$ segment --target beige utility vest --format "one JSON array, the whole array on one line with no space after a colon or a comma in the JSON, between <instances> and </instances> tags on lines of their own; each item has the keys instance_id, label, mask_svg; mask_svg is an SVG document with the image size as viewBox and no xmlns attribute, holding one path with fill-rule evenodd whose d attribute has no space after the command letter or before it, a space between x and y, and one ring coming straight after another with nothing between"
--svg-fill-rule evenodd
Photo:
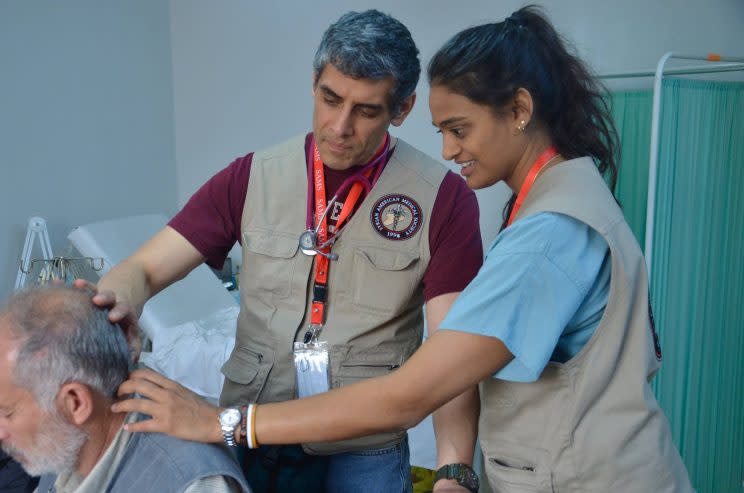
<instances>
[{"instance_id":1,"label":"beige utility vest","mask_svg":"<svg viewBox=\"0 0 744 493\"><path fill-rule=\"evenodd\" d=\"M324 327L319 339L329 342L331 386L336 388L368 378L384 375L399 367L421 344L423 329L423 293L421 281L430 259L429 228L432 208L440 185L446 173L444 166L398 139L393 153L378 181L349 220L332 249L339 259L330 262ZM236 346L222 370L226 378L221 398L223 406L249 402L267 403L293 399L296 395L296 380L293 359L293 342L302 340L309 322L314 272L313 257L306 256L298 248L299 235L306 229L307 169L303 136L254 155L242 218L241 310L238 320ZM397 240L386 238L373 227L384 197L411 199L407 212L417 209L419 227L410 237ZM406 431L402 430L343 442L304 445L309 453L325 454L384 447L399 443ZM401 223L415 227L413 216Z\"/></svg>"},{"instance_id":2,"label":"beige utility vest","mask_svg":"<svg viewBox=\"0 0 744 493\"><path fill-rule=\"evenodd\" d=\"M684 466L671 438L668 422L653 395L649 382L659 368L649 310L647 274L642 253L620 210L591 159L583 158L565 162L546 170L535 183L515 220L544 211L561 213L581 221L600 233L608 243L611 257L611 275L609 297L604 314L594 334L578 354L565 364L550 362L535 383L517 383L491 378L481 383L481 409L479 433L488 479L494 492L681 493L693 491Z\"/></svg>"}]
</instances>

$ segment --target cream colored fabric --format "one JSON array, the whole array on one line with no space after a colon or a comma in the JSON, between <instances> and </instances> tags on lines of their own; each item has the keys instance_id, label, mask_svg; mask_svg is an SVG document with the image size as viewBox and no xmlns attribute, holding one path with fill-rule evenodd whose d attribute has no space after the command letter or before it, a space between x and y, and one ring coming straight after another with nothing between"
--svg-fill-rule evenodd
<instances>
[{"instance_id":1,"label":"cream colored fabric","mask_svg":"<svg viewBox=\"0 0 744 493\"><path fill-rule=\"evenodd\" d=\"M562 163L547 170L536 182L515 220L543 211L559 212L578 219L599 232L609 244L612 266L609 300L597 330L578 355L565 364L549 363L536 383L519 383L489 379L481 384L481 412L479 432L489 482L494 492L605 492L682 493L692 491L685 468L672 441L667 421L654 397L649 384L660 364L655 355L653 336L649 321L648 284L643 257L635 239L591 159L583 158Z\"/></svg>"},{"instance_id":2,"label":"cream colored fabric","mask_svg":"<svg viewBox=\"0 0 744 493\"><path fill-rule=\"evenodd\" d=\"M430 259L428 235L431 213L439 187L447 171L443 166L398 139L393 154L372 191L361 203L332 249L339 259L331 262L325 327L319 339L330 342L331 387L338 387L367 378L386 374L401 365L421 343L423 328L423 292L421 281ZM236 346L223 371L226 377L221 400L222 405L239 404L251 401L272 402L293 399L296 395L292 347L294 341L302 340L309 318L313 259L298 251L298 238L306 227L307 172L303 136L254 155L242 221L241 312L239 316ZM422 225L410 238L398 240L386 239L372 227L373 207L383 196L406 196L416 202ZM322 454L382 447L398 443L406 431L397 432L341 443L306 446L309 451Z\"/></svg>"},{"instance_id":3,"label":"cream colored fabric","mask_svg":"<svg viewBox=\"0 0 744 493\"><path fill-rule=\"evenodd\" d=\"M99 493L105 491L117 469L126 451L131 435L121 427L101 458L88 475L84 478L74 470L60 474L55 483L55 488L58 493ZM124 423L131 423L136 421L137 415L133 413L127 416Z\"/></svg>"}]
</instances>

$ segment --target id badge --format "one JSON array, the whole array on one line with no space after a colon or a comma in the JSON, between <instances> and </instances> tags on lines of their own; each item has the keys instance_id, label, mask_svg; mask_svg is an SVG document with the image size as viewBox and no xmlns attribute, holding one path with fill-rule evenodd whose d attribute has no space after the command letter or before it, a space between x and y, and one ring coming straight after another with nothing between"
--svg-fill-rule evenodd
<instances>
[{"instance_id":1,"label":"id badge","mask_svg":"<svg viewBox=\"0 0 744 493\"><path fill-rule=\"evenodd\" d=\"M298 393L298 397L302 398L320 393L327 392L330 388L329 356L328 345L327 341L313 341L308 343L300 342L294 342L294 359Z\"/></svg>"}]
</instances>

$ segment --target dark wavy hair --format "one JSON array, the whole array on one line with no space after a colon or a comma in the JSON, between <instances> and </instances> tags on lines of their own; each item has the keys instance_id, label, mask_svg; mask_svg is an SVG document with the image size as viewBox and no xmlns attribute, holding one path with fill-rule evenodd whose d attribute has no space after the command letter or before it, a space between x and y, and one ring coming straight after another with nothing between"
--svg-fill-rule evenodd
<instances>
[{"instance_id":1,"label":"dark wavy hair","mask_svg":"<svg viewBox=\"0 0 744 493\"><path fill-rule=\"evenodd\" d=\"M619 143L614 123L611 117L605 89L592 75L583 62L567 48L567 44L545 17L539 7L530 4L515 12L503 22L486 24L469 28L455 35L434 56L427 67L430 85L440 85L477 103L490 106L497 114L503 113L519 88L528 90L534 101L533 118L545 127L559 153L568 159L591 156L614 192L617 179ZM503 212L507 218L516 197L512 196Z\"/></svg>"}]
</instances>

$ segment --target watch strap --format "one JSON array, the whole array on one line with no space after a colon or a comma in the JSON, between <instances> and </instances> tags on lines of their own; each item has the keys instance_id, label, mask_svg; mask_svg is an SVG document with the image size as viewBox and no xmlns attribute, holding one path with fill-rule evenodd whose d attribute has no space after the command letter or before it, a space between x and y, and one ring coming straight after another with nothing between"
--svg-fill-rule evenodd
<instances>
[{"instance_id":1,"label":"watch strap","mask_svg":"<svg viewBox=\"0 0 744 493\"><path fill-rule=\"evenodd\" d=\"M223 438L225 443L228 447L234 447L238 444L235 442L234 429L230 427L222 427Z\"/></svg>"},{"instance_id":2,"label":"watch strap","mask_svg":"<svg viewBox=\"0 0 744 493\"><path fill-rule=\"evenodd\" d=\"M227 408L221 412L218 418L223 436L224 443L229 447L235 447L239 444L236 443L235 436L236 427L240 428L240 424L243 419L243 413L239 407L234 407L232 408ZM224 412L235 412L236 410L238 414L238 421L233 426L228 420L227 422L223 421Z\"/></svg>"},{"instance_id":3,"label":"watch strap","mask_svg":"<svg viewBox=\"0 0 744 493\"><path fill-rule=\"evenodd\" d=\"M441 479L453 479L461 486L466 488L473 493L478 493L479 487L479 482L478 477L474 470L469 465L462 463L454 463L452 464L447 464L441 467L436 471L435 482Z\"/></svg>"}]
</instances>

